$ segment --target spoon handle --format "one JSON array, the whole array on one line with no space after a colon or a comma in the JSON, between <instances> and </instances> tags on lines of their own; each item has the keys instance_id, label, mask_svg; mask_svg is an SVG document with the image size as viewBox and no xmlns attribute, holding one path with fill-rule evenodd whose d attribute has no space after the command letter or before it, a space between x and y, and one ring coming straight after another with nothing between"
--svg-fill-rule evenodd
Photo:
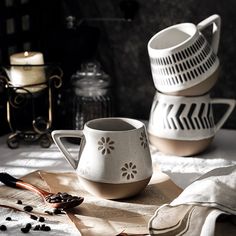
<instances>
[{"instance_id":1,"label":"spoon handle","mask_svg":"<svg viewBox=\"0 0 236 236\"><path fill-rule=\"evenodd\" d=\"M14 177L9 174L5 172L1 172L0 175L0 181L6 185L10 187L14 187L15 188L17 187L16 183L19 181L23 181L22 180L14 178Z\"/></svg>"},{"instance_id":2,"label":"spoon handle","mask_svg":"<svg viewBox=\"0 0 236 236\"><path fill-rule=\"evenodd\" d=\"M19 179L17 179L9 174L5 172L1 172L0 175L0 181L6 185L7 186L17 188L26 189L34 192L42 196L45 196L49 194L49 193L37 187L23 181Z\"/></svg>"}]
</instances>

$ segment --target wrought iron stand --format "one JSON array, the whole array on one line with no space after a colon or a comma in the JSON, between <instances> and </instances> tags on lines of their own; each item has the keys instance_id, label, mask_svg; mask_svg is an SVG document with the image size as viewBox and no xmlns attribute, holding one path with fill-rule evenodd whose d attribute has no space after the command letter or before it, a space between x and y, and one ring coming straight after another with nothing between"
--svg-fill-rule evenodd
<instances>
[{"instance_id":1,"label":"wrought iron stand","mask_svg":"<svg viewBox=\"0 0 236 236\"><path fill-rule=\"evenodd\" d=\"M18 65L27 70L41 66L45 72L46 82L34 84L29 84L22 86L16 86L12 84L8 68L4 68L7 72L7 76L0 76L0 78L5 84L5 88L7 91L7 100L6 104L7 114L7 121L10 127L11 133L8 137L7 142L8 147L14 149L19 147L20 141L24 141L25 143L30 144L37 142L44 148L48 148L52 143L51 135L50 135L53 117L53 88L57 89L61 87L63 74L62 70L58 67L50 65L24 65L26 66Z\"/></svg>"}]
</instances>

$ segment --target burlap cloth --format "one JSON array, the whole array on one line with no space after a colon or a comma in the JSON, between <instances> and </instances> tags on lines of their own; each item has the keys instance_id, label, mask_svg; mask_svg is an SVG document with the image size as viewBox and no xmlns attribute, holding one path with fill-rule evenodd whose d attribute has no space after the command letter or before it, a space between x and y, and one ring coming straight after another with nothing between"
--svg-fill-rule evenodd
<instances>
[{"instance_id":1,"label":"burlap cloth","mask_svg":"<svg viewBox=\"0 0 236 236\"><path fill-rule=\"evenodd\" d=\"M142 193L132 198L117 201L98 198L86 192L80 184L75 172L66 172L54 173L41 170L33 172L21 178L23 180L46 190L53 192L67 192L73 195L83 196L85 199L83 203L79 206L66 212L66 214L49 216L45 212L45 210L51 210L44 203L40 196L27 190L14 189L6 186L0 186L0 205L10 207L22 211L25 204L33 206L34 209L32 214L40 215L52 221L57 221L66 224L74 225L79 232L83 235L99 235L108 236L117 235L122 232L129 234L136 234L140 235L149 233L148 226L148 222L155 212L157 207L170 202L178 196L182 190L178 187L165 175L159 171L157 165L154 169L154 174L149 184ZM22 199L23 205L16 204L18 199Z\"/></svg>"}]
</instances>

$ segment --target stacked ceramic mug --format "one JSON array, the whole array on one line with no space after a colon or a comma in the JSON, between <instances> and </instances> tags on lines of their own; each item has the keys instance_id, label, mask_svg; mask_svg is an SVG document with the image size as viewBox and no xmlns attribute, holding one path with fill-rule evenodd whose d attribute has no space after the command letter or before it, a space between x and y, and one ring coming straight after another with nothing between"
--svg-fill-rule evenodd
<instances>
[{"instance_id":1,"label":"stacked ceramic mug","mask_svg":"<svg viewBox=\"0 0 236 236\"><path fill-rule=\"evenodd\" d=\"M217 55L219 43L220 35L221 20L219 15L213 15L196 25L189 23L185 23L174 25L163 30L154 35L150 40L148 44L148 51L150 59L153 81L157 90L153 102L150 114L148 129L150 143L161 151L165 153L181 156L186 156L195 155L204 151L212 141L216 133L223 125L233 110L235 105L235 100L231 99L212 99L210 96L210 90L216 83L218 79L220 63ZM225 104L227 107L226 111L220 119L216 123L213 114L213 104ZM202 31L202 30L210 26L212 27L212 43L208 42Z\"/></svg>"}]
</instances>

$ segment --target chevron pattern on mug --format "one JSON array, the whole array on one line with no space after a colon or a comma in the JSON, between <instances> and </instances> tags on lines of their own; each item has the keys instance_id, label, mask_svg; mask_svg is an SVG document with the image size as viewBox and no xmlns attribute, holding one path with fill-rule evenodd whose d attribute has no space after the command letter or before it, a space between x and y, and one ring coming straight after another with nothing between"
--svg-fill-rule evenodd
<instances>
[{"instance_id":1,"label":"chevron pattern on mug","mask_svg":"<svg viewBox=\"0 0 236 236\"><path fill-rule=\"evenodd\" d=\"M205 129L209 129L214 127L214 123L211 106L210 104L201 103L197 104L196 103L190 104L184 104L182 103L175 106L173 104L169 104L163 103L163 109L166 115L163 119L163 127L164 129L177 130L177 129L184 130L188 130L192 129L195 130Z\"/></svg>"},{"instance_id":2,"label":"chevron pattern on mug","mask_svg":"<svg viewBox=\"0 0 236 236\"><path fill-rule=\"evenodd\" d=\"M172 139L185 140L198 140L206 138L213 137L218 129L222 126L232 111L235 105L235 100L231 99L211 99L209 94L203 96L191 97L174 96L163 94L156 92L151 109L148 127L148 131L149 133L159 137ZM213 114L213 104L224 104L228 106L227 110L221 119L215 125Z\"/></svg>"}]
</instances>

